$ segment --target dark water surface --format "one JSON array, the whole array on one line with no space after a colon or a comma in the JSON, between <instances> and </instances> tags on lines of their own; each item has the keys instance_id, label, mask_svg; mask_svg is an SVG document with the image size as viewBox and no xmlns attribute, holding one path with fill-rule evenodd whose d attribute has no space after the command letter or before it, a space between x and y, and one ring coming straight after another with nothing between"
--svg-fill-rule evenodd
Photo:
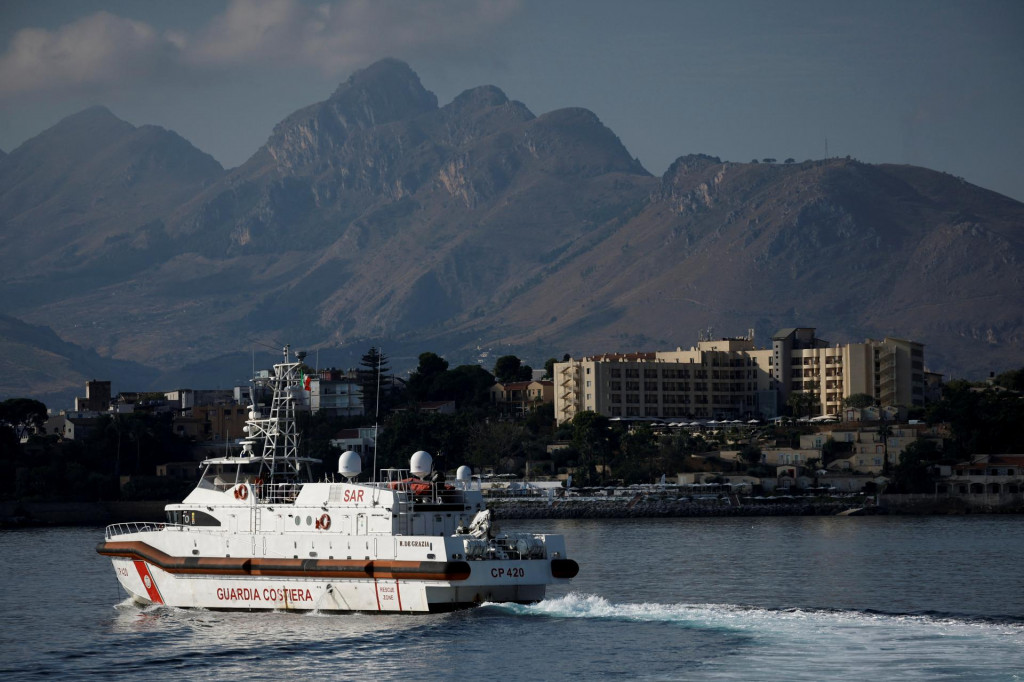
<instances>
[{"instance_id":1,"label":"dark water surface","mask_svg":"<svg viewBox=\"0 0 1024 682\"><path fill-rule=\"evenodd\" d=\"M504 529L563 532L582 571L570 588L551 589L545 602L530 607L489 605L456 614L416 616L222 613L161 608L141 609L124 600L108 560L94 553L102 528L0 531L0 679L171 676L176 679L554 679L763 680L1024 679L1024 517L994 517L803 517L593 521L505 521Z\"/></svg>"}]
</instances>

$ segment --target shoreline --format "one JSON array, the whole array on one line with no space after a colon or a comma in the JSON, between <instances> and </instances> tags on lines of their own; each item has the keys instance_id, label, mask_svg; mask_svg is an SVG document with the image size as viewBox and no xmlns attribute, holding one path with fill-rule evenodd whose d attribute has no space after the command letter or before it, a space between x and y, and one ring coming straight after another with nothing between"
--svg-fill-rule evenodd
<instances>
[{"instance_id":1,"label":"shoreline","mask_svg":"<svg viewBox=\"0 0 1024 682\"><path fill-rule=\"evenodd\" d=\"M487 504L496 520L515 519L597 519L737 517L796 516L857 516L880 515L918 516L939 515L1024 515L1023 507L990 507L970 506L948 500L918 501L912 504L897 500L890 501L883 495L879 506L865 506L838 501L796 501L733 505L724 505L715 500L688 501L684 500L558 499L549 505L547 499L490 499ZM163 522L165 517L164 507L170 501L46 502L0 501L0 529L69 526L105 526L110 524L137 521Z\"/></svg>"},{"instance_id":2,"label":"shoreline","mask_svg":"<svg viewBox=\"0 0 1024 682\"><path fill-rule=\"evenodd\" d=\"M816 516L884 514L886 510L876 507L862 507L842 502L813 502L779 503L735 506L687 501L649 501L559 500L549 505L544 500L490 500L488 505L497 520L508 519L616 519L639 518L686 518L748 516Z\"/></svg>"}]
</instances>

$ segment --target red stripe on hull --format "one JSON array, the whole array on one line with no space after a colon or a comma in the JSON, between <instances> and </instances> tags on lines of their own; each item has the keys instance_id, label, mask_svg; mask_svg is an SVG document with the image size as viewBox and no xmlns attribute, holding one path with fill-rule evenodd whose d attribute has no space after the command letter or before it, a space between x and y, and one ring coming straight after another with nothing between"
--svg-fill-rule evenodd
<instances>
[{"instance_id":1,"label":"red stripe on hull","mask_svg":"<svg viewBox=\"0 0 1024 682\"><path fill-rule=\"evenodd\" d=\"M405 579L447 581L459 581L469 579L471 568L467 562L332 560L310 559L272 559L217 557L173 557L141 541L101 542L97 547L98 554L114 557L122 557L145 561L173 574L250 575L284 577Z\"/></svg>"},{"instance_id":2,"label":"red stripe on hull","mask_svg":"<svg viewBox=\"0 0 1024 682\"><path fill-rule=\"evenodd\" d=\"M149 571L144 561L134 559L133 563L146 590L150 601L156 604L164 604L163 600Z\"/></svg>"}]
</instances>

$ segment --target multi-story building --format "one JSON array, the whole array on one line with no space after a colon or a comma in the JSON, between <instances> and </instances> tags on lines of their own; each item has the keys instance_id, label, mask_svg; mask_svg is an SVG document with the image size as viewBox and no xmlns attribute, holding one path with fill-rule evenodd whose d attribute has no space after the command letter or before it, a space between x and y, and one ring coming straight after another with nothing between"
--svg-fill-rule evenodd
<instances>
[{"instance_id":1,"label":"multi-story building","mask_svg":"<svg viewBox=\"0 0 1024 682\"><path fill-rule=\"evenodd\" d=\"M774 380L769 373L772 351L756 349L751 338L699 342L696 348L662 352L599 355L555 364L555 411L558 422L563 423L582 411L593 411L611 417L635 418L654 417L738 418L749 415L772 416L776 410Z\"/></svg>"},{"instance_id":2,"label":"multi-story building","mask_svg":"<svg viewBox=\"0 0 1024 682\"><path fill-rule=\"evenodd\" d=\"M74 412L106 412L110 408L111 400L111 381L105 381L91 380L86 383L86 394L84 398L80 397L75 398Z\"/></svg>"},{"instance_id":3,"label":"multi-story building","mask_svg":"<svg viewBox=\"0 0 1024 682\"><path fill-rule=\"evenodd\" d=\"M810 395L808 416L839 415L843 399L856 393L868 393L883 405L924 405L923 344L893 338L834 346L815 336L815 328L782 329L773 336L771 349L757 349L751 336L713 341L703 340L690 350L600 355L555 364L555 410L557 422L564 423L581 411L593 411L613 418L771 418L780 414L793 393Z\"/></svg>"},{"instance_id":4,"label":"multi-story building","mask_svg":"<svg viewBox=\"0 0 1024 682\"><path fill-rule=\"evenodd\" d=\"M322 412L333 417L341 417L360 416L364 414L364 405L362 393L357 378L357 373L353 370L344 371L333 369L322 370L309 381L309 398L311 411L315 413Z\"/></svg>"},{"instance_id":5,"label":"multi-story building","mask_svg":"<svg viewBox=\"0 0 1024 682\"><path fill-rule=\"evenodd\" d=\"M503 413L518 417L523 417L540 404L553 402L554 384L549 380L537 380L533 381L520 381L503 383L497 382L490 390L491 403L499 408Z\"/></svg>"}]
</instances>

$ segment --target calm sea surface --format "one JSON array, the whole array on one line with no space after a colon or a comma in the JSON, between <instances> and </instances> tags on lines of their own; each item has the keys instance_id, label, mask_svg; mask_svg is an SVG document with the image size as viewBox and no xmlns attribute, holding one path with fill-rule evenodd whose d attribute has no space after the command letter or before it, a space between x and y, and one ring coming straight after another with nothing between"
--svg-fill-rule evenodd
<instances>
[{"instance_id":1,"label":"calm sea surface","mask_svg":"<svg viewBox=\"0 0 1024 682\"><path fill-rule=\"evenodd\" d=\"M563 532L582 572L569 588L552 589L544 602L530 607L489 605L455 614L412 616L226 613L135 607L118 588L109 561L94 553L102 528L0 531L0 679L167 676L171 679L531 679L768 680L1024 680L1024 516L997 517L851 517L503 522L504 529Z\"/></svg>"}]
</instances>

